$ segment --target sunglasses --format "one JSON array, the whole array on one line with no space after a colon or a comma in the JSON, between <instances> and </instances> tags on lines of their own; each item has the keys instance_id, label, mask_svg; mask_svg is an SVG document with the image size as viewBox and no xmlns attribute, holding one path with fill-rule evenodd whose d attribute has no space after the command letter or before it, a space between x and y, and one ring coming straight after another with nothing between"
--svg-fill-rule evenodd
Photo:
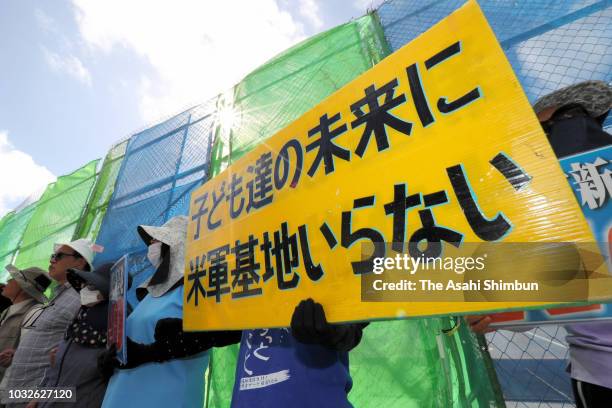
<instances>
[{"instance_id":1,"label":"sunglasses","mask_svg":"<svg viewBox=\"0 0 612 408\"><path fill-rule=\"evenodd\" d=\"M76 253L71 254L59 252L55 253L54 253L50 256L50 260L55 261L59 261L65 257L71 256L76 258L80 257L80 255Z\"/></svg>"}]
</instances>

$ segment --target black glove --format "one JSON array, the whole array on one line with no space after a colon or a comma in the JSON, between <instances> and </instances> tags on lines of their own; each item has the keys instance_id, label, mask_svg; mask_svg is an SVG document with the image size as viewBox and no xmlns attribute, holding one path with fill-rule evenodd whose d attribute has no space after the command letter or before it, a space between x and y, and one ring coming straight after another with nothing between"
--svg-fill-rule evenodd
<instances>
[{"instance_id":1,"label":"black glove","mask_svg":"<svg viewBox=\"0 0 612 408\"><path fill-rule=\"evenodd\" d=\"M153 362L161 363L173 359L189 357L214 347L221 347L231 344L240 343L242 331L187 332L182 329L182 319L176 318L167 318L158 320L155 329L154 342L150 344L137 343L127 337L127 365L120 364L116 357L116 350L114 345L108 351L102 352L98 358L98 369L105 379L110 378L115 368L122 369L134 368L143 364Z\"/></svg>"},{"instance_id":2,"label":"black glove","mask_svg":"<svg viewBox=\"0 0 612 408\"><path fill-rule=\"evenodd\" d=\"M157 321L154 336L155 341L150 344L139 344L127 337L127 364L121 366L116 358L116 353L106 359L115 360L105 364L112 368L107 368L112 376L113 368L126 369L133 368L149 362L155 362L160 363L174 359L188 357L207 350L213 347L220 347L241 342L241 331L188 332L184 332L182 328L182 319L176 318L168 318Z\"/></svg>"},{"instance_id":3,"label":"black glove","mask_svg":"<svg viewBox=\"0 0 612 408\"><path fill-rule=\"evenodd\" d=\"M347 352L357 346L361 340L363 328L370 323L346 324L329 324L326 319L324 310L321 304L315 302L311 299L301 301L295 309L292 317L291 326L292 334L299 342L307 344L319 344L336 351Z\"/></svg>"},{"instance_id":4,"label":"black glove","mask_svg":"<svg viewBox=\"0 0 612 408\"><path fill-rule=\"evenodd\" d=\"M118 360L116 358L116 348L113 344L110 349L102 351L98 356L97 361L97 367L100 374L106 382L113 374L115 368L118 368L119 364Z\"/></svg>"},{"instance_id":5,"label":"black glove","mask_svg":"<svg viewBox=\"0 0 612 408\"><path fill-rule=\"evenodd\" d=\"M152 345L145 345L132 341L128 336L127 341L127 348L128 360L127 364L121 364L117 358L117 354L116 345L114 344L107 350L101 352L98 356L97 364L98 370L104 379L107 380L113 375L115 369L126 369L133 368L145 363L155 361L157 355Z\"/></svg>"},{"instance_id":6,"label":"black glove","mask_svg":"<svg viewBox=\"0 0 612 408\"><path fill-rule=\"evenodd\" d=\"M127 364L121 364L116 368L123 369L130 369L149 362L159 362L164 361L159 358L159 352L156 347L155 343L144 345L146 344L136 343L127 336Z\"/></svg>"}]
</instances>

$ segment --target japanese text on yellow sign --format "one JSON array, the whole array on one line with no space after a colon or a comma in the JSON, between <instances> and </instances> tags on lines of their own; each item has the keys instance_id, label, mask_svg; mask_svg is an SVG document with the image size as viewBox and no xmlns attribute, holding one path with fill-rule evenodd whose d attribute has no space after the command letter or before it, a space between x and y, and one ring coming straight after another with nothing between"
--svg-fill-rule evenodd
<instances>
[{"instance_id":1,"label":"japanese text on yellow sign","mask_svg":"<svg viewBox=\"0 0 612 408\"><path fill-rule=\"evenodd\" d=\"M288 326L295 306L309 296L324 305L329 322L394 318L400 308L403 315L422 316L518 307L526 303L369 303L360 301L360 275L371 272L371 263L361 258L361 243L409 243L411 256L424 252L434 256L447 245L460 246L462 242L584 241L593 239L533 112L511 68L476 2L470 2L319 104L192 194L185 267L184 316L186 330L206 330Z\"/></svg>"}]
</instances>

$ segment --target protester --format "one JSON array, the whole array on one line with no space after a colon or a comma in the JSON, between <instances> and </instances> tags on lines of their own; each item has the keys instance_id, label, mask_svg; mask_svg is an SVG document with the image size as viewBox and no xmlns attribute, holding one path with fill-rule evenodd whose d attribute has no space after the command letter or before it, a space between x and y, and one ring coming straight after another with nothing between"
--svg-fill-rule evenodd
<instances>
[{"instance_id":1,"label":"protester","mask_svg":"<svg viewBox=\"0 0 612 408\"><path fill-rule=\"evenodd\" d=\"M2 290L2 295L10 300L12 304L8 309L4 310L0 316L0 379L3 377L7 367L11 364L13 355L19 343L21 327L23 319L33 308L46 302L47 298L44 293L51 282L47 275L42 269L34 267L28 268L21 270L12 265L7 265L6 270L10 273L10 278Z\"/></svg>"},{"instance_id":2,"label":"protester","mask_svg":"<svg viewBox=\"0 0 612 408\"><path fill-rule=\"evenodd\" d=\"M49 351L58 345L68 325L72 320L80 307L80 299L78 294L67 281L67 270L72 268L90 271L94 253L93 245L89 240L81 239L73 242L55 245L55 252L51 255L49 269L49 276L58 283L49 302L42 307L35 308L23 319L20 342L14 354L12 363L0 384L0 389L4 395L10 390L37 387L43 378L46 370L50 365L49 358ZM9 403L8 407L23 407L26 403Z\"/></svg>"},{"instance_id":3,"label":"protester","mask_svg":"<svg viewBox=\"0 0 612 408\"><path fill-rule=\"evenodd\" d=\"M368 323L350 324L328 324L322 305L311 299L301 301L294 310L291 323L291 329L267 329L244 331L240 349L232 400L232 407L237 408L247 407L251 408L276 406L307 407L352 407L347 398L353 382L350 377L348 352L358 345L361 339L363 329Z\"/></svg>"},{"instance_id":4,"label":"protester","mask_svg":"<svg viewBox=\"0 0 612 408\"><path fill-rule=\"evenodd\" d=\"M236 343L241 340L241 331L189 333L182 330L182 318L184 251L187 223L187 217L176 217L161 227L140 226L138 230L148 248L148 258L157 270L136 292L146 289L148 293L127 319L127 365L120 365L111 351L100 356L100 367L103 372L116 367L110 380L102 407L124 406L161 407L169 406L202 407L204 393L203 380L208 361L207 349ZM341 407L348 406L347 394L351 387L348 365L348 351L360 342L363 325L331 325L326 323L323 308L310 299L303 302L295 309L292 324L293 336L283 336L288 330L277 329L265 331L273 336L280 336L278 347L270 351L278 356L272 362L289 366L292 378L286 388L265 394L266 389L244 396L235 391L232 406L286 406L289 400L291 406L311 406L316 402L327 402L327 406ZM136 392L145 385L147 392ZM241 375L238 371L236 383L240 383ZM304 393L305 388L317 391ZM247 338L255 332L247 332ZM243 343L242 350L247 350Z\"/></svg>"},{"instance_id":5,"label":"protester","mask_svg":"<svg viewBox=\"0 0 612 408\"><path fill-rule=\"evenodd\" d=\"M97 368L97 357L102 350L106 348L107 334L108 300L109 295L112 262L101 266L92 272L81 271L72 269L68 271L67 278L72 287L80 294L81 306L76 316L66 331L57 351L54 355L50 370L48 369L40 387L47 388L55 387L64 388L73 387L76 401L67 403L53 401L33 402L29 404L27 408L54 408L58 407L95 408L100 407L106 390L107 381L100 373Z\"/></svg>"},{"instance_id":6,"label":"protester","mask_svg":"<svg viewBox=\"0 0 612 408\"><path fill-rule=\"evenodd\" d=\"M184 215L171 219L161 227L139 226L137 230L148 248L148 259L156 269L152 276L137 289L137 295L142 299L127 319L127 365L119 364L112 349L102 354L99 359L99 368L103 374L111 376L102 406L110 408L127 406L148 408L161 407L203 407L204 380L209 358L207 350L214 346L222 346L238 342L240 338L240 332L213 332L191 333L182 331L183 280L185 241L188 221Z\"/></svg>"},{"instance_id":7,"label":"protester","mask_svg":"<svg viewBox=\"0 0 612 408\"><path fill-rule=\"evenodd\" d=\"M602 126L612 107L612 87L601 81L586 81L554 92L537 101L534 108L556 155L560 158L611 145L612 136L603 130ZM571 376L575 400L578 408L588 408L609 406L612 399L612 322L586 322L565 325L568 334L566 338L569 345L570 363L568 370ZM474 332L483 334L495 330L489 327L492 321L491 316L470 316L466 318Z\"/></svg>"}]
</instances>

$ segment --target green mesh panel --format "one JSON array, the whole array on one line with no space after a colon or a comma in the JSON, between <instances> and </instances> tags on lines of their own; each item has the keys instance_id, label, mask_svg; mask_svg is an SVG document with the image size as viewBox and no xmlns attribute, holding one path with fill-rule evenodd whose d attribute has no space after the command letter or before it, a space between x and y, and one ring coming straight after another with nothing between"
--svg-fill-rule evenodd
<instances>
[{"instance_id":1,"label":"green mesh panel","mask_svg":"<svg viewBox=\"0 0 612 408\"><path fill-rule=\"evenodd\" d=\"M5 267L13 262L12 261L12 260L15 253L13 252L12 252L0 257L0 265L3 265L1 270L0 271L0 283L5 283L8 279L9 275L8 271L6 271Z\"/></svg>"},{"instance_id":2,"label":"green mesh panel","mask_svg":"<svg viewBox=\"0 0 612 408\"><path fill-rule=\"evenodd\" d=\"M36 266L47 269L49 261L49 257L53 250L53 243L60 241L70 241L89 197L96 178L96 171L99 160L94 160L71 174L60 177L48 186L41 198L38 202L23 236L15 263L16 266L21 268Z\"/></svg>"},{"instance_id":3,"label":"green mesh panel","mask_svg":"<svg viewBox=\"0 0 612 408\"><path fill-rule=\"evenodd\" d=\"M11 211L7 213L1 218L0 219L0 232L1 232L5 224L7 224L9 220L15 213L14 211Z\"/></svg>"},{"instance_id":4,"label":"green mesh panel","mask_svg":"<svg viewBox=\"0 0 612 408\"><path fill-rule=\"evenodd\" d=\"M455 326L448 317L371 323L365 331L361 344L350 355L350 368L353 381L353 388L349 395L350 401L357 407L488 407L503 406L503 402L500 398L490 379L486 359L488 355L482 353L475 336L464 326L459 326L458 330L446 334L442 331Z\"/></svg>"},{"instance_id":5,"label":"green mesh panel","mask_svg":"<svg viewBox=\"0 0 612 408\"><path fill-rule=\"evenodd\" d=\"M128 141L126 140L112 147L105 158L89 201L83 216L79 222L78 226L74 234L74 239L85 238L95 241L111 197L114 190L115 183L122 161L124 157Z\"/></svg>"},{"instance_id":6,"label":"green mesh panel","mask_svg":"<svg viewBox=\"0 0 612 408\"><path fill-rule=\"evenodd\" d=\"M209 379L208 383L206 407L230 407L234 383L236 366L238 358L239 344L234 345L221 348L213 348L210 355L209 372Z\"/></svg>"},{"instance_id":7,"label":"green mesh panel","mask_svg":"<svg viewBox=\"0 0 612 408\"><path fill-rule=\"evenodd\" d=\"M231 130L231 156L233 160L241 156L265 139L283 128L319 103L328 96L374 65L385 55L386 48L382 32L370 14L355 21L342 25L302 42L278 56L250 74L234 88L234 106L235 124Z\"/></svg>"},{"instance_id":8,"label":"green mesh panel","mask_svg":"<svg viewBox=\"0 0 612 408\"><path fill-rule=\"evenodd\" d=\"M350 355L350 368L353 379L353 388L349 395L351 402L357 406L366 406L405 407L409 406L436 407L449 406L448 402L452 400L444 358L445 354L441 352L436 339L436 331L441 326L437 319L413 320L371 323L366 329L361 343ZM378 386L383 383L387 386Z\"/></svg>"},{"instance_id":9,"label":"green mesh panel","mask_svg":"<svg viewBox=\"0 0 612 408\"><path fill-rule=\"evenodd\" d=\"M6 281L8 274L5 269L6 265L10 264L13 260L23 236L25 230L37 206L37 203L33 203L18 212L9 212L2 220L0 227L0 281Z\"/></svg>"},{"instance_id":10,"label":"green mesh panel","mask_svg":"<svg viewBox=\"0 0 612 408\"><path fill-rule=\"evenodd\" d=\"M214 177L226 169L230 162L231 133L232 131L233 119L229 124L222 120L217 120L215 124L215 128L211 155L209 177ZM228 95L221 95L218 99L216 108L217 112L230 112L230 117L238 116L234 114L234 109L232 106L232 98ZM218 117L223 116L218 113Z\"/></svg>"}]
</instances>

